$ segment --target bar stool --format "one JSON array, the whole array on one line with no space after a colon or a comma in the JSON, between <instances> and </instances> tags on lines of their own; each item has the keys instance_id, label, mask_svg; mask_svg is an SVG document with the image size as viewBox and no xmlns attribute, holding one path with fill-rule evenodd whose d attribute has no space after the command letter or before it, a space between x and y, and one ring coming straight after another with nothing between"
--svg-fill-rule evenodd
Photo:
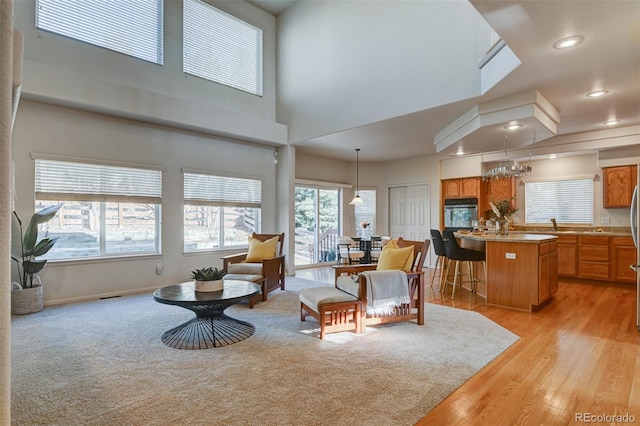
<instances>
[{"instance_id":1,"label":"bar stool","mask_svg":"<svg viewBox=\"0 0 640 426\"><path fill-rule=\"evenodd\" d=\"M453 232L445 230L443 234L443 239L447 258L449 259L444 282L444 286L441 290L443 293L447 284L452 284L452 299L454 299L455 293L455 288L459 275L461 280L460 285L462 285L462 275L468 275L460 273L459 266L459 262L468 262L469 274L468 273L469 282L472 293L477 292L477 281L483 281L474 277L472 262L483 262L486 281L486 268L485 263L486 257L484 252L462 248L458 244ZM449 268L455 259L455 263L454 282L447 281Z\"/></svg>"},{"instance_id":2,"label":"bar stool","mask_svg":"<svg viewBox=\"0 0 640 426\"><path fill-rule=\"evenodd\" d=\"M445 270L447 263L448 259L446 255L446 251L444 243L443 238L439 230L435 229L430 230L432 242L432 246L437 257L436 262L433 273L431 279L431 287L433 287L433 283L436 276L438 276L439 280L439 287L442 292L445 275Z\"/></svg>"}]
</instances>

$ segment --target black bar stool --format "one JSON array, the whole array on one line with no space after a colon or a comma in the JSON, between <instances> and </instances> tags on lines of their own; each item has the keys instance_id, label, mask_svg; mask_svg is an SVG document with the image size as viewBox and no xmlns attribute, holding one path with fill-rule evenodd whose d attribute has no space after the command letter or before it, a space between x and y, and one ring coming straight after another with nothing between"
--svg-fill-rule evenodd
<instances>
[{"instance_id":1,"label":"black bar stool","mask_svg":"<svg viewBox=\"0 0 640 426\"><path fill-rule=\"evenodd\" d=\"M436 262L433 273L431 279L431 287L433 287L433 283L436 276L438 276L439 280L439 287L441 292L442 292L445 275L445 270L447 263L447 258L446 251L442 235L439 230L435 229L430 230L432 242L432 246L437 257Z\"/></svg>"},{"instance_id":2,"label":"black bar stool","mask_svg":"<svg viewBox=\"0 0 640 426\"><path fill-rule=\"evenodd\" d=\"M485 263L486 257L484 252L463 248L459 246L455 237L454 232L445 230L443 234L443 238L446 255L449 260L445 276L444 287L440 290L444 292L447 284L452 284L452 299L454 299L455 293L455 288L459 276L468 274L462 274L459 270L459 262L468 262L469 274L469 282L472 293L475 293L477 289L477 281L483 281L474 277L473 267L472 262L483 262L486 281L486 268ZM451 261L455 261L454 282L447 281L449 269L451 265ZM460 286L462 283L462 277L460 277Z\"/></svg>"}]
</instances>

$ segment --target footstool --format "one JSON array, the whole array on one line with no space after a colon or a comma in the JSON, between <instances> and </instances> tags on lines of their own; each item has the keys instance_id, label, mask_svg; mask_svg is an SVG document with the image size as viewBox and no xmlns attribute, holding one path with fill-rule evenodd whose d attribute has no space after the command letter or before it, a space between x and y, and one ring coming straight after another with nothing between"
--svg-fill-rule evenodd
<instances>
[{"instance_id":1,"label":"footstool","mask_svg":"<svg viewBox=\"0 0 640 426\"><path fill-rule=\"evenodd\" d=\"M353 330L357 333L361 333L361 303L358 298L334 287L314 287L303 289L299 294L299 298L301 306L301 321L305 321L307 314L319 321L320 325L320 339L324 339L326 333Z\"/></svg>"}]
</instances>

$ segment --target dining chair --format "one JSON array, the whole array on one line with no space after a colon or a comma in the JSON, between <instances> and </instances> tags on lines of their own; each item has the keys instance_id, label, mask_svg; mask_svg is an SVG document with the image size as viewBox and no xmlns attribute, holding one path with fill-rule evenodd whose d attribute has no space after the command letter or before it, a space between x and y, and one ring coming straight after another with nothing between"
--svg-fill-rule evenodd
<instances>
[{"instance_id":1,"label":"dining chair","mask_svg":"<svg viewBox=\"0 0 640 426\"><path fill-rule=\"evenodd\" d=\"M351 237L347 236L339 236L337 239L337 265L344 264L344 263L349 264L359 263L365 256L365 252L359 248L359 246Z\"/></svg>"}]
</instances>

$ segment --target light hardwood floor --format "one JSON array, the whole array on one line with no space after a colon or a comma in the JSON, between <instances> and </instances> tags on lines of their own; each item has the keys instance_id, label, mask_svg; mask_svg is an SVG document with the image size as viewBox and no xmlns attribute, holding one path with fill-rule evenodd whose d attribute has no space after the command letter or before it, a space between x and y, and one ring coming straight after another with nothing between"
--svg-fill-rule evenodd
<instances>
[{"instance_id":1,"label":"light hardwood floor","mask_svg":"<svg viewBox=\"0 0 640 426\"><path fill-rule=\"evenodd\" d=\"M451 301L449 286L447 296L440 295L437 284L430 288L430 274L427 279L426 302L479 312L519 336L519 340L447 398L420 421L418 425L559 425L588 423L597 424L640 424L640 332L636 329L635 286L574 280L560 280L558 291L551 302L535 313L521 312L488 306L482 297L473 295L467 290L456 291L456 299ZM296 271L297 277L331 283L333 272L329 266ZM634 422L625 422L623 418L596 418L605 415L633 416Z\"/></svg>"}]
</instances>

